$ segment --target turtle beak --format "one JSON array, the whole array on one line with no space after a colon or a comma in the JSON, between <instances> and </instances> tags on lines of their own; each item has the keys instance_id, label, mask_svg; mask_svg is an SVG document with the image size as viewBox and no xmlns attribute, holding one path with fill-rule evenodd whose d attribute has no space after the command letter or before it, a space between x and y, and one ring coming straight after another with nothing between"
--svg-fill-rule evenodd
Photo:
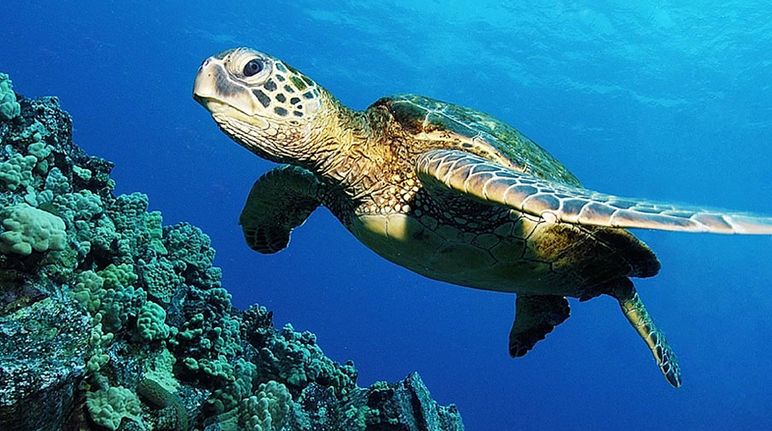
<instances>
[{"instance_id":1,"label":"turtle beak","mask_svg":"<svg viewBox=\"0 0 772 431\"><path fill-rule=\"evenodd\" d=\"M194 82L193 91L193 98L207 109L210 113L238 111L245 116L252 116L256 109L256 102L250 89L247 85L232 78L225 66L225 61L218 56L214 56L205 60L200 67Z\"/></svg>"},{"instance_id":2,"label":"turtle beak","mask_svg":"<svg viewBox=\"0 0 772 431\"><path fill-rule=\"evenodd\" d=\"M219 75L224 72L220 64L220 61L214 57L208 57L199 68L194 84L193 91L193 98L198 102L208 109L208 104L212 99L216 99L218 94L216 86Z\"/></svg>"}]
</instances>

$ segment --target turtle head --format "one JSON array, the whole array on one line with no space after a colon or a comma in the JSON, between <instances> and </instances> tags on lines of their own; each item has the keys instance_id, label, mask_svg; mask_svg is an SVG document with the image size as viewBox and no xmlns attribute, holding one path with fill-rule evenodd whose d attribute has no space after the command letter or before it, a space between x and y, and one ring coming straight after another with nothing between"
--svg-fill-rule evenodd
<instances>
[{"instance_id":1,"label":"turtle head","mask_svg":"<svg viewBox=\"0 0 772 431\"><path fill-rule=\"evenodd\" d=\"M325 108L326 92L307 77L278 59L264 53L247 48L237 48L223 52L204 61L197 73L192 96L209 111L217 124L224 132L241 145L263 157L277 162L292 163L312 156L315 131L319 115Z\"/></svg>"}]
</instances>

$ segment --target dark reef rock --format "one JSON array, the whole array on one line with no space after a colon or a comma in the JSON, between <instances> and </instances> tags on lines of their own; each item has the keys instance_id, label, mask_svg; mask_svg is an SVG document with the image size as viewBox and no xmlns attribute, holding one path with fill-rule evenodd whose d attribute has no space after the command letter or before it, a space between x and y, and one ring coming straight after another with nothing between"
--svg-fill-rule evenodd
<instances>
[{"instance_id":1,"label":"dark reef rock","mask_svg":"<svg viewBox=\"0 0 772 431\"><path fill-rule=\"evenodd\" d=\"M92 319L72 301L59 301L49 297L0 317L0 381L4 382L0 388L0 423L3 429L35 430L61 429L67 414L74 407L74 397L79 383L84 377L86 370L84 358L87 350Z\"/></svg>"},{"instance_id":2,"label":"dark reef rock","mask_svg":"<svg viewBox=\"0 0 772 431\"><path fill-rule=\"evenodd\" d=\"M112 163L87 155L71 142L71 120L54 98L26 99L14 95L6 75L0 74L0 211L0 430L151 430L413 430L418 431L463 430L457 408L438 406L416 373L395 384L378 383L367 389L356 386L357 372L352 363L339 364L325 356L312 333L295 331L290 325L275 329L270 311L256 305L243 312L232 307L229 293L221 287L221 270L211 265L215 254L207 234L186 223L163 227L161 212L149 212L145 194L113 195Z\"/></svg>"}]
</instances>

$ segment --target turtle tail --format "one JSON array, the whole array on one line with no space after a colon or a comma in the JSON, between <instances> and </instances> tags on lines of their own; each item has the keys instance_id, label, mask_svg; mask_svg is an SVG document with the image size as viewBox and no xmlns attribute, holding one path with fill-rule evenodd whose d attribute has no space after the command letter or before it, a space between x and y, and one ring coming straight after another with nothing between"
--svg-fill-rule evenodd
<instances>
[{"instance_id":1,"label":"turtle tail","mask_svg":"<svg viewBox=\"0 0 772 431\"><path fill-rule=\"evenodd\" d=\"M663 332L658 329L630 280L627 279L612 291L612 295L617 299L625 316L634 328L647 344L654 357L656 362L664 376L673 387L679 387L682 383L680 367L676 356L666 339Z\"/></svg>"}]
</instances>

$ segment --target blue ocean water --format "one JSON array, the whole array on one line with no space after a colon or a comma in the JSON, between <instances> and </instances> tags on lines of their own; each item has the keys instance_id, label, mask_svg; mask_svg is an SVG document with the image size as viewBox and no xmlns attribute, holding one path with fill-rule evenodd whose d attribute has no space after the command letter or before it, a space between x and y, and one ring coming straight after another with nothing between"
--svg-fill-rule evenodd
<instances>
[{"instance_id":1,"label":"blue ocean water","mask_svg":"<svg viewBox=\"0 0 772 431\"><path fill-rule=\"evenodd\" d=\"M314 331L326 353L339 361L354 359L363 385L381 379L396 380L417 369L438 401L458 405L469 430L542 429L772 429L772 362L771 238L718 236L637 231L659 255L664 267L658 278L636 281L642 297L680 356L685 386L673 390L660 375L649 354L610 298L572 304L572 316L524 358L510 360L505 346L513 312L513 295L470 290L424 279L383 260L357 242L326 210L319 210L294 236L290 248L275 256L256 255L245 246L236 220L253 180L272 166L227 139L191 97L192 80L202 59L224 49L244 44L276 55L308 74L349 106L361 109L382 95L413 92L477 108L512 124L564 162L588 187L607 192L772 213L772 59L772 22L767 1L640 2L606 1L517 2L359 1L71 2L5 0L0 8L0 70L10 74L18 91L31 96L57 95L75 120L75 141L89 152L115 161L119 192L145 191L167 222L190 221L210 234L234 302L242 308L256 301L274 310L277 323Z\"/></svg>"}]
</instances>

